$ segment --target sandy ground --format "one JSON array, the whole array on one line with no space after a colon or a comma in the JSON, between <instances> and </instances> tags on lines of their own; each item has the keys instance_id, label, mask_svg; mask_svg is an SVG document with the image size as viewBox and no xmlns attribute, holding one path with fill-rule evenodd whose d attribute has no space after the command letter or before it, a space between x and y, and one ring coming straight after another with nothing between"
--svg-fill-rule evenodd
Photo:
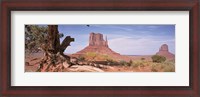
<instances>
[{"instance_id":1,"label":"sandy ground","mask_svg":"<svg viewBox=\"0 0 200 97\"><path fill-rule=\"evenodd\" d=\"M110 66L101 64L101 66L104 68L98 68L104 71L102 72L151 72L151 67L146 66L144 67L135 67L135 68L127 66ZM39 63L43 56L43 53L35 53L31 54L26 54L25 59L25 72L35 72L37 69L39 65ZM73 70L77 70L79 68L87 68L91 69L91 68L95 69L99 69L91 66L90 67L87 65L83 66L74 66L70 67L67 71L66 69L66 72L76 72L76 71ZM141 58L145 58L145 60L150 60L150 56L127 56L130 57L135 60L141 60ZM77 72L91 72L90 70L86 71L87 70L83 71L79 71L79 69Z\"/></svg>"},{"instance_id":2,"label":"sandy ground","mask_svg":"<svg viewBox=\"0 0 200 97\"><path fill-rule=\"evenodd\" d=\"M43 53L34 53L30 54L26 54L25 57L25 72L35 72L37 69L39 65L39 63L43 56Z\"/></svg>"}]
</instances>

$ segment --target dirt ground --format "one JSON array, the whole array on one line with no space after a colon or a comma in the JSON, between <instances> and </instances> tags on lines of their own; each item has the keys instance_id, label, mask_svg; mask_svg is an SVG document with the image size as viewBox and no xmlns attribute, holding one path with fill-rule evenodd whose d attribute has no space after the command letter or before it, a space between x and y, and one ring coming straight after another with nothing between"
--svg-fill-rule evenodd
<instances>
[{"instance_id":1,"label":"dirt ground","mask_svg":"<svg viewBox=\"0 0 200 97\"><path fill-rule=\"evenodd\" d=\"M43 54L41 51L40 53L36 53L26 54L25 57L25 72L35 72L37 69L39 65L39 63L43 56Z\"/></svg>"},{"instance_id":2,"label":"dirt ground","mask_svg":"<svg viewBox=\"0 0 200 97\"><path fill-rule=\"evenodd\" d=\"M84 66L76 65L68 68L63 71L60 72L152 72L152 67L150 66L140 66L136 67L126 66L119 66L113 65L115 66L110 66L102 64L101 63L99 67L97 67L86 65L82 65ZM39 52L41 53L26 54L25 59L25 72L36 72L37 68L39 67L39 63L43 56L43 53ZM149 59L149 56L130 56L134 59L138 59L139 61L142 57L143 58Z\"/></svg>"}]
</instances>

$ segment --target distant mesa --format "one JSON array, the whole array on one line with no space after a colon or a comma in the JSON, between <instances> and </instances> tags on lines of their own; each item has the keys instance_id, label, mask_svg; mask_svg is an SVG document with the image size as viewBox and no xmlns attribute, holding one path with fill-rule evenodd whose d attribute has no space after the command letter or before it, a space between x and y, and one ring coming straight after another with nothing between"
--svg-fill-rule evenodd
<instances>
[{"instance_id":1,"label":"distant mesa","mask_svg":"<svg viewBox=\"0 0 200 97\"><path fill-rule=\"evenodd\" d=\"M109 48L108 43L107 36L105 40L104 41L103 34L99 33L96 33L92 32L91 34L90 32L89 41L89 45L82 50L77 52L78 53L72 54L75 55L79 55L86 54L88 52L93 52L103 54L114 56L116 55L120 55L120 54L115 52Z\"/></svg>"},{"instance_id":2,"label":"distant mesa","mask_svg":"<svg viewBox=\"0 0 200 97\"><path fill-rule=\"evenodd\" d=\"M101 46L108 47L107 36L105 41L103 38L103 34L97 33L90 33L89 42L89 46Z\"/></svg>"},{"instance_id":3,"label":"distant mesa","mask_svg":"<svg viewBox=\"0 0 200 97\"><path fill-rule=\"evenodd\" d=\"M136 57L127 56L123 55L121 55L118 53L117 53L111 49L109 47L107 38L106 36L104 40L103 34L99 33L96 33L92 32L91 34L90 32L89 39L89 45L87 46L83 49L71 55L74 57L76 57L87 54L87 53L92 52L104 55L108 55L112 57L113 59L118 60L125 60L127 61L136 59ZM168 59L174 59L175 57L175 55L169 52L168 47L168 45L166 44L164 44L160 47L159 52L155 53L158 55L161 55L166 57ZM150 59L150 56L142 56L140 57L145 57L146 59ZM138 58L140 58L139 56Z\"/></svg>"},{"instance_id":4,"label":"distant mesa","mask_svg":"<svg viewBox=\"0 0 200 97\"><path fill-rule=\"evenodd\" d=\"M168 49L168 45L166 44L164 44L160 47L159 52L155 53L158 55L161 55L166 57L168 59L172 59L176 56L174 54L170 53Z\"/></svg>"}]
</instances>

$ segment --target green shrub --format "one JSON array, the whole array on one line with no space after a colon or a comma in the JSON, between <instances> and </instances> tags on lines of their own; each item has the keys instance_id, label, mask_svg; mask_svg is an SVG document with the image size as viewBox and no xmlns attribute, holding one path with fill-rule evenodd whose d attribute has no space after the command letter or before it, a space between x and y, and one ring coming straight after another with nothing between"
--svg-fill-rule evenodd
<instances>
[{"instance_id":1,"label":"green shrub","mask_svg":"<svg viewBox=\"0 0 200 97\"><path fill-rule=\"evenodd\" d=\"M175 72L175 68L172 66L168 66L164 68L164 72Z\"/></svg>"},{"instance_id":2,"label":"green shrub","mask_svg":"<svg viewBox=\"0 0 200 97\"><path fill-rule=\"evenodd\" d=\"M137 67L141 64L132 63L134 64L131 64L132 67Z\"/></svg>"},{"instance_id":3,"label":"green shrub","mask_svg":"<svg viewBox=\"0 0 200 97\"><path fill-rule=\"evenodd\" d=\"M131 59L129 62L129 65L132 65L133 63L133 61Z\"/></svg>"},{"instance_id":4,"label":"green shrub","mask_svg":"<svg viewBox=\"0 0 200 97\"><path fill-rule=\"evenodd\" d=\"M92 61L104 61L111 60L114 59L110 56L106 54L103 54L95 52L86 52L88 53L84 54L85 59Z\"/></svg>"},{"instance_id":5,"label":"green shrub","mask_svg":"<svg viewBox=\"0 0 200 97\"><path fill-rule=\"evenodd\" d=\"M157 72L159 71L155 68L160 64L152 64L151 67L152 65L151 70L153 72Z\"/></svg>"},{"instance_id":6,"label":"green shrub","mask_svg":"<svg viewBox=\"0 0 200 97\"><path fill-rule=\"evenodd\" d=\"M166 72L175 72L175 64L173 62L167 61L168 62L164 62L163 65L163 71Z\"/></svg>"},{"instance_id":7,"label":"green shrub","mask_svg":"<svg viewBox=\"0 0 200 97\"><path fill-rule=\"evenodd\" d=\"M98 59L106 61L108 60L112 60L112 59L109 55L99 54L97 57Z\"/></svg>"},{"instance_id":8,"label":"green shrub","mask_svg":"<svg viewBox=\"0 0 200 97\"><path fill-rule=\"evenodd\" d=\"M85 61L85 57L83 56L79 56L78 59L78 61Z\"/></svg>"},{"instance_id":9,"label":"green shrub","mask_svg":"<svg viewBox=\"0 0 200 97\"><path fill-rule=\"evenodd\" d=\"M119 65L128 66L129 66L131 65L127 62L123 60L120 60L119 63Z\"/></svg>"},{"instance_id":10,"label":"green shrub","mask_svg":"<svg viewBox=\"0 0 200 97\"><path fill-rule=\"evenodd\" d=\"M135 61L130 65L133 67L144 66L144 62L142 61Z\"/></svg>"},{"instance_id":11,"label":"green shrub","mask_svg":"<svg viewBox=\"0 0 200 97\"><path fill-rule=\"evenodd\" d=\"M88 52L84 55L91 60L95 60L96 56L97 58L97 53L93 52Z\"/></svg>"},{"instance_id":12,"label":"green shrub","mask_svg":"<svg viewBox=\"0 0 200 97\"><path fill-rule=\"evenodd\" d=\"M166 61L162 63L153 63L149 66L151 66L151 71L154 72L162 71L163 72L175 72L175 63L170 61Z\"/></svg>"},{"instance_id":13,"label":"green shrub","mask_svg":"<svg viewBox=\"0 0 200 97\"><path fill-rule=\"evenodd\" d=\"M166 59L164 56L156 55L154 55L151 57L153 62L160 63L164 62Z\"/></svg>"},{"instance_id":14,"label":"green shrub","mask_svg":"<svg viewBox=\"0 0 200 97\"><path fill-rule=\"evenodd\" d=\"M108 59L106 61L108 66L109 65L118 65L120 64L112 59Z\"/></svg>"}]
</instances>

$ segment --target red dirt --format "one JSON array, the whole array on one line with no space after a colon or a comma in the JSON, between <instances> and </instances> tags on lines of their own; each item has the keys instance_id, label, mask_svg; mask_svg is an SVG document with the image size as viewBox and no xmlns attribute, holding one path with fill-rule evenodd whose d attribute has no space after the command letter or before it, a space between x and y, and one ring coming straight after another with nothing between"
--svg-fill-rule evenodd
<instances>
[{"instance_id":1,"label":"red dirt","mask_svg":"<svg viewBox=\"0 0 200 97\"><path fill-rule=\"evenodd\" d=\"M122 66L111 66L105 65L103 66L107 68L100 68L105 72L151 72L151 67L148 66L144 67L138 66L140 67L136 67ZM25 66L25 72L36 72L37 69L39 65L39 63L43 55L41 52L40 53L26 54L25 58L25 62L27 62L30 64L26 65ZM150 57L148 56L126 56L129 57L134 57L132 58L137 59L141 60L139 59L144 58L148 59ZM65 72L70 72L68 71L67 71ZM85 66L87 66L86 64Z\"/></svg>"}]
</instances>

